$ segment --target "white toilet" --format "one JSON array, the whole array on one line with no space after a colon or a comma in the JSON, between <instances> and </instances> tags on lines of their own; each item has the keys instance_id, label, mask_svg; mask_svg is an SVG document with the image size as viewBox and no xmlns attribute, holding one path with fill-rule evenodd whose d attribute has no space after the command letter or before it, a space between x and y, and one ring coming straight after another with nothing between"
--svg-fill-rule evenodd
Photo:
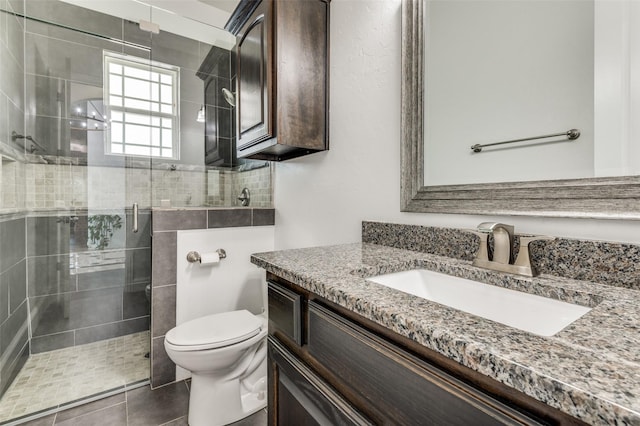
<instances>
[{"instance_id":1,"label":"white toilet","mask_svg":"<svg viewBox=\"0 0 640 426\"><path fill-rule=\"evenodd\" d=\"M190 426L208 426L225 425L239 420L250 415L266 406L266 357L267 351L266 340L268 320L265 315L255 315L246 310L238 310L205 316L183 323L172 329L166 334L164 343L167 354L176 364L192 373L188 421Z\"/></svg>"}]
</instances>

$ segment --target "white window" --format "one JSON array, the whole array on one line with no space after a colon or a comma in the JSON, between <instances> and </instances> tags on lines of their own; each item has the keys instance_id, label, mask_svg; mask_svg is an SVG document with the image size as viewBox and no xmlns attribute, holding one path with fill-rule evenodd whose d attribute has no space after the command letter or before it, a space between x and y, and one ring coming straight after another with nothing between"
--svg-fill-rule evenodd
<instances>
[{"instance_id":1,"label":"white window","mask_svg":"<svg viewBox=\"0 0 640 426\"><path fill-rule=\"evenodd\" d=\"M105 153L115 155L140 156L173 159L179 159L179 68L177 67L105 51L103 55L104 73L104 91L105 117L109 124L105 133Z\"/></svg>"}]
</instances>

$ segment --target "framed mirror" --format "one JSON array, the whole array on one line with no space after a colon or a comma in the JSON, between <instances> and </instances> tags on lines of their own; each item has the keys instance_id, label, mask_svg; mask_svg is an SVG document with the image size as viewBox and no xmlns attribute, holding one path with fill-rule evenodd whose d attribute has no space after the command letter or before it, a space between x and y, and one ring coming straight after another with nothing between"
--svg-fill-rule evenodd
<instances>
[{"instance_id":1,"label":"framed mirror","mask_svg":"<svg viewBox=\"0 0 640 426\"><path fill-rule=\"evenodd\" d=\"M424 0L402 0L402 85L401 178L401 212L515 215L586 218L640 219L640 176L594 177L575 179L520 181L511 182L444 185L425 185L425 178L425 127L424 104L425 72L425 43Z\"/></svg>"}]
</instances>

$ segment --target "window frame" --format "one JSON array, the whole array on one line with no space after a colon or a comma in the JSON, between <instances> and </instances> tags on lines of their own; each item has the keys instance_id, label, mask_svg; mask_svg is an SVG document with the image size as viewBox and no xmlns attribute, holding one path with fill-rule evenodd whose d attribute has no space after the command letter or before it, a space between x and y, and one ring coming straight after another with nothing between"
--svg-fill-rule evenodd
<instances>
[{"instance_id":1,"label":"window frame","mask_svg":"<svg viewBox=\"0 0 640 426\"><path fill-rule=\"evenodd\" d=\"M103 50L103 82L104 112L105 120L108 124L105 130L104 145L105 155L149 158L165 160L180 160L180 67L110 51ZM125 75L124 66L150 73L158 73L159 95L157 100L153 100L150 93L149 98L140 98L126 95L124 90L125 82L125 77L138 79L148 84L156 83L150 77L148 80ZM132 142L127 143L125 127L127 123L145 127L159 128L160 146L148 145ZM162 146L163 120L171 119L171 133L172 137L171 150L171 156L163 156L162 152L170 148ZM113 112L122 114L122 133L122 142L113 142L112 130ZM171 80L172 104L162 103L161 90L162 84L162 76L169 76ZM159 111L151 111L151 109L124 107L125 99L135 100L157 104ZM122 79L121 86L122 94L114 93L111 83L111 75L120 75ZM126 114L134 114L149 117L149 124L131 122L126 119ZM150 154L143 154L127 153L127 146L134 146L149 147ZM120 65L124 68L120 74L110 72L110 64ZM119 96L123 99L122 106L111 104L111 96ZM162 105L171 105L172 113L161 112ZM122 146L122 152L114 152L113 147L114 143ZM150 153L154 147L158 149L158 155ZM158 118L158 125L153 124L153 118Z\"/></svg>"}]
</instances>

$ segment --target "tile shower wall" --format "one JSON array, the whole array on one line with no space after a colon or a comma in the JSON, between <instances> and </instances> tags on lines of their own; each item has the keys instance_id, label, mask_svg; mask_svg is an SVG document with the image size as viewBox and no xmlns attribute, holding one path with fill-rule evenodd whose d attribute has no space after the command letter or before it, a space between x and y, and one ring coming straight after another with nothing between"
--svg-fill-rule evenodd
<instances>
[{"instance_id":1,"label":"tile shower wall","mask_svg":"<svg viewBox=\"0 0 640 426\"><path fill-rule=\"evenodd\" d=\"M28 16L81 30L77 31L33 20L27 20L25 41L26 59L26 102L28 106L27 133L35 137L46 152L37 151L39 155L61 156L75 158L93 165L121 165L122 157L105 157L102 147L103 139L102 127L90 132L79 125L93 109L102 114L103 82L102 56L104 50L130 55L180 67L180 159L171 160L177 164L203 165L204 139L204 124L194 120L204 100L203 82L196 74L202 59L212 46L207 44L164 31L154 35L140 30L138 24L55 0L29 0L26 4Z\"/></svg>"},{"instance_id":2,"label":"tile shower wall","mask_svg":"<svg viewBox=\"0 0 640 426\"><path fill-rule=\"evenodd\" d=\"M12 141L11 135L13 131L24 135L24 113L25 109L24 94L24 20L13 13L23 13L23 1L14 1L0 0L0 116L0 154L13 154L22 151L20 140Z\"/></svg>"},{"instance_id":3,"label":"tile shower wall","mask_svg":"<svg viewBox=\"0 0 640 426\"><path fill-rule=\"evenodd\" d=\"M149 305L144 289L150 282L151 249L150 244L150 211L139 213L139 233L131 232L131 213L101 211L97 213L77 212L64 215L26 217L26 250L28 278L28 293L31 317L31 353L38 353L97 341L142 331L149 329Z\"/></svg>"},{"instance_id":4,"label":"tile shower wall","mask_svg":"<svg viewBox=\"0 0 640 426\"><path fill-rule=\"evenodd\" d=\"M272 207L271 172L270 166L246 171L222 170L188 170L186 166L178 166L176 171L166 168L150 170L146 169L47 164L21 164L13 161L10 166L24 171L23 176L18 182L24 190L15 191L21 198L20 204L28 209L81 208L106 209L123 205L128 206L135 202L144 207L161 205L161 200L169 200L173 207L228 206L238 206L237 198L243 187L249 187L252 196L251 207ZM2 204L2 207L9 208L19 203Z\"/></svg>"},{"instance_id":5,"label":"tile shower wall","mask_svg":"<svg viewBox=\"0 0 640 426\"><path fill-rule=\"evenodd\" d=\"M133 185L125 205L135 201L142 206L160 205L160 200L169 200L176 206L204 205L206 201L206 171L204 167L204 124L196 121L196 113L204 103L204 80L209 74L198 70L211 49L211 45L164 31L154 35L140 30L137 24L55 0L28 0L25 13L29 16L68 27L63 28L32 20L26 21L26 102L28 109L26 129L44 148L29 159L33 162L40 158L40 163L27 165L26 176L28 182L26 208L111 207L114 200L121 203L120 194L123 184ZM138 160L136 165L120 157L103 155L103 132L78 129L83 114L88 115L89 101L102 101L102 50L113 51L178 66L180 70L180 158L167 163ZM88 187L97 197L87 194Z\"/></svg>"},{"instance_id":6,"label":"tile shower wall","mask_svg":"<svg viewBox=\"0 0 640 426\"><path fill-rule=\"evenodd\" d=\"M18 161L5 160L0 162L0 188L3 188L0 192L0 210L11 210L15 211L23 209L25 205L25 191L23 191L25 179L25 164Z\"/></svg>"},{"instance_id":7,"label":"tile shower wall","mask_svg":"<svg viewBox=\"0 0 640 426\"><path fill-rule=\"evenodd\" d=\"M233 108L224 98L222 91L223 87L235 93L235 80L231 79L235 70L231 52L214 46L204 59L200 67L198 75L204 82L206 114L205 139L205 164L217 166L231 167L248 162L244 160L237 160L234 141L235 135L235 116Z\"/></svg>"},{"instance_id":8,"label":"tile shower wall","mask_svg":"<svg viewBox=\"0 0 640 426\"><path fill-rule=\"evenodd\" d=\"M152 280L151 369L151 384L154 388L176 381L176 366L169 358L164 348L164 337L167 332L176 325L176 288L177 282L176 267L177 231L214 228L226 228L252 226L262 226L275 225L275 210L271 208L241 208L229 209L222 208L218 209L153 209L152 265Z\"/></svg>"},{"instance_id":9,"label":"tile shower wall","mask_svg":"<svg viewBox=\"0 0 640 426\"><path fill-rule=\"evenodd\" d=\"M23 1L14 1L0 0L0 189L0 207L13 210L18 210L22 208L24 203L23 193L18 187L23 181L24 170L23 164L16 160L24 156L22 140L13 140L11 135L14 131L19 134L24 134L24 117L25 113L24 88L24 20L13 13L23 13Z\"/></svg>"},{"instance_id":10,"label":"tile shower wall","mask_svg":"<svg viewBox=\"0 0 640 426\"><path fill-rule=\"evenodd\" d=\"M243 186L234 181L245 180L245 173L259 176L260 187L250 189L256 194L254 206L271 207L271 193L259 195L263 186L270 186L270 171L206 170L204 166L204 125L195 121L196 112L204 102L204 72L198 70L211 50L210 45L165 32L153 36L140 30L136 24L54 0L29 0L23 13L34 17L112 38L110 40L32 20L19 20L12 14L0 13L0 24L8 31L0 31L0 63L2 74L0 90L0 155L7 152L0 167L1 209L104 208L122 205L122 189L126 184L129 188L125 205L137 202L142 206L160 205L161 200L169 200L172 206L230 206L238 204L236 198ZM121 157L106 157L102 152L102 133L77 130L71 123L78 118L73 103L102 97L102 49L130 54L181 66L181 159L170 163L145 160L129 161ZM11 142L9 135L12 130L33 136L44 149L26 155L22 144ZM0 0L0 4L10 9L11 5L22 5L21 1ZM120 40L142 46L138 48L114 40Z\"/></svg>"},{"instance_id":11,"label":"tile shower wall","mask_svg":"<svg viewBox=\"0 0 640 426\"><path fill-rule=\"evenodd\" d=\"M0 396L4 393L24 364L29 355L28 314L26 288L26 262L25 231L25 218L15 215L4 215L0 220L0 362Z\"/></svg>"},{"instance_id":12,"label":"tile shower wall","mask_svg":"<svg viewBox=\"0 0 640 426\"><path fill-rule=\"evenodd\" d=\"M29 356L28 313L26 290L26 270L25 217L20 212L24 206L23 192L20 186L23 182L24 165L17 160L25 152L19 140L13 141L11 135L13 131L24 135L24 20L16 15L23 12L24 2L0 0L0 189L0 208L11 213L0 215L0 396L4 393Z\"/></svg>"},{"instance_id":13,"label":"tile shower wall","mask_svg":"<svg viewBox=\"0 0 640 426\"><path fill-rule=\"evenodd\" d=\"M251 197L250 206L259 207L272 207L272 171L270 167L252 170L238 173L233 175L231 196L237 196L245 187L249 189Z\"/></svg>"},{"instance_id":14,"label":"tile shower wall","mask_svg":"<svg viewBox=\"0 0 640 426\"><path fill-rule=\"evenodd\" d=\"M0 394L5 390L29 354L74 345L148 329L149 318L144 288L150 280L150 212L141 212L141 221L145 227L135 236L128 232L130 220L123 212L123 207L138 201L141 207L148 207L169 199L174 206L231 205L235 200L234 180L245 172L237 170L206 170L203 164L203 125L193 119L203 100L202 81L194 74L211 46L166 33L154 37L152 47L149 34L140 32L135 24L52 0L0 0ZM101 138L69 125L74 113L74 102L102 97L102 49L150 58L181 65L182 152L174 168L167 163L104 157ZM104 244L91 238L91 229L116 214L124 225ZM87 34L20 18L13 13L37 17L118 40L126 40L152 48L140 49ZM13 131L23 135L31 135L44 148L31 153L32 143L10 138ZM270 182L269 167L259 172ZM30 340L28 321L32 319Z\"/></svg>"}]
</instances>

